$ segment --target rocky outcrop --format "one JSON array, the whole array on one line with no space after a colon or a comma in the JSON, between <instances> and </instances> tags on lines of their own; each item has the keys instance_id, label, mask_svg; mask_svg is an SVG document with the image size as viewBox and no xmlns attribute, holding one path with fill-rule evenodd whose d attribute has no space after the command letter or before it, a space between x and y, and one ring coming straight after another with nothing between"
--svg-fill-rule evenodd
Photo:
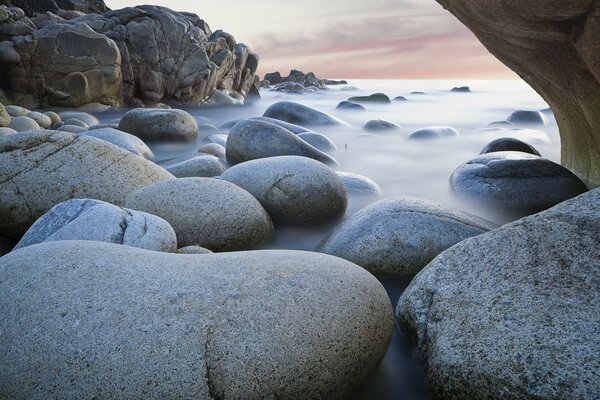
<instances>
[{"instance_id":1,"label":"rocky outcrop","mask_svg":"<svg viewBox=\"0 0 600 400\"><path fill-rule=\"evenodd\" d=\"M326 81L322 79L317 78L313 72L305 73L299 70L292 69L287 77L282 77L280 72L266 73L264 81L268 81L270 85L275 85L288 82L299 84L306 88L309 87L315 87L321 89L326 88ZM336 82L334 81L328 81L331 82Z\"/></svg>"},{"instance_id":2,"label":"rocky outcrop","mask_svg":"<svg viewBox=\"0 0 600 400\"><path fill-rule=\"evenodd\" d=\"M536 0L508 1L437 0L471 29L490 51L537 90L551 106L560 128L562 148L562 163L574 172L590 186L600 186L600 111L598 107L600 92L600 1L594 0L550 1Z\"/></svg>"},{"instance_id":3,"label":"rocky outcrop","mask_svg":"<svg viewBox=\"0 0 600 400\"><path fill-rule=\"evenodd\" d=\"M5 5L9 7L17 7L22 9L28 17L32 17L37 13L44 13L48 11L55 13L61 10L81 12L84 13L103 13L109 10L103 0L87 0L83 1L79 0L0 0L0 5Z\"/></svg>"},{"instance_id":4,"label":"rocky outcrop","mask_svg":"<svg viewBox=\"0 0 600 400\"><path fill-rule=\"evenodd\" d=\"M259 58L245 45L236 42L233 36L220 30L213 32L206 23L194 14L176 12L163 7L143 6L83 15L68 20L48 11L31 19L20 9L0 6L0 79L7 102L33 107L75 107L90 103L99 103L116 106L125 105L135 106L154 105L161 103L195 105L206 101L216 89L237 97L257 92L259 83L255 76Z\"/></svg>"}]
</instances>

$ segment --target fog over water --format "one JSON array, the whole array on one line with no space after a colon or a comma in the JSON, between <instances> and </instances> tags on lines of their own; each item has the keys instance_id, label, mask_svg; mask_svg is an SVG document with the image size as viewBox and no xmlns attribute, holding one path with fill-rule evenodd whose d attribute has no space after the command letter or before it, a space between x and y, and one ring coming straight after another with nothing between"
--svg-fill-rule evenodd
<instances>
[{"instance_id":1,"label":"fog over water","mask_svg":"<svg viewBox=\"0 0 600 400\"><path fill-rule=\"evenodd\" d=\"M479 209L454 197L449 188L449 177L458 166L477 156L485 145L496 138L511 136L518 138L535 146L543 156L560 163L560 141L555 120L550 113L546 114L550 122L543 130L488 128L488 124L506 119L515 110L543 110L549 106L522 81L427 81L352 80L348 82L358 90L346 90L349 86L331 86L329 90L316 93L287 94L261 89L262 99L241 107L188 109L198 120L200 125L206 124L205 118L217 127L236 119L262 115L271 104L283 100L295 101L334 115L351 125L326 129L314 128L318 132L324 134L334 141L339 150L333 155L341 165L335 169L365 175L379 184L384 193L378 198L351 198L346 218L365 205L382 198L401 195L421 197L470 212L499 223L507 222L507 218L492 211ZM396 331L391 347L377 372L357 395L357 399L426 399L422 374L417 363L409 357L408 348ZM331 228L327 226L278 228L275 241L270 248L314 250ZM385 93L391 98L404 95L409 101L389 104L366 104L367 111L351 111L335 110L338 103L352 96L368 95L377 92ZM462 136L457 138L430 140L409 140L408 136L417 129L433 125L450 126L458 130ZM383 119L403 126L403 130L371 135L362 129L362 125L370 119ZM199 144L153 147L158 159L166 159L196 152ZM384 281L394 307L407 283ZM449 92L454 86L466 86L471 87L472 93ZM200 126L200 137L211 130ZM107 123L118 115L105 115L104 119ZM426 94L410 94L418 91Z\"/></svg>"}]
</instances>

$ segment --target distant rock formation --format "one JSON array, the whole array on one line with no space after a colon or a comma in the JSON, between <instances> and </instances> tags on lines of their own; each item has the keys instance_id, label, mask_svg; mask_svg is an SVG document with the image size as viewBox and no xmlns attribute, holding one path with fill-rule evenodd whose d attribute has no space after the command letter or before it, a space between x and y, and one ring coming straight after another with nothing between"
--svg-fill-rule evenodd
<instances>
[{"instance_id":1,"label":"distant rock formation","mask_svg":"<svg viewBox=\"0 0 600 400\"><path fill-rule=\"evenodd\" d=\"M107 7L100 1L77 2L73 0L22 1L27 4L26 12L19 8L0 6L0 100L7 104L17 104L29 107L76 107L91 103L99 103L115 106L151 106L162 103L195 105L206 101L217 89L234 97L258 94L259 79L255 74L260 60L246 45L236 42L233 36L220 30L213 32L205 22L194 14L173 11L167 8L155 6L142 6L102 12ZM36 13L46 6L70 7L52 12ZM98 13L81 14L85 11L98 11ZM8 0L15 4L22 0Z\"/></svg>"},{"instance_id":2,"label":"distant rock formation","mask_svg":"<svg viewBox=\"0 0 600 400\"><path fill-rule=\"evenodd\" d=\"M529 0L522 1L510 0L498 1L436 0L468 26L488 49L504 63L516 72L544 97L551 106L560 128L562 148L562 163L574 172L590 186L600 186L600 74L600 0L581 0L559 1Z\"/></svg>"},{"instance_id":3,"label":"distant rock formation","mask_svg":"<svg viewBox=\"0 0 600 400\"><path fill-rule=\"evenodd\" d=\"M261 83L262 87L267 87L271 85L278 85L284 83L292 83L299 84L306 88L312 87L320 89L325 89L327 84L328 85L348 84L346 81L338 81L326 79L320 79L312 72L306 73L306 74L301 71L292 69L287 77L282 77L280 72L266 73L264 79Z\"/></svg>"},{"instance_id":4,"label":"distant rock formation","mask_svg":"<svg viewBox=\"0 0 600 400\"><path fill-rule=\"evenodd\" d=\"M18 0L0 0L0 5L4 5L8 7L17 7L22 9L28 17L32 17L37 13L44 13L48 11L55 13L60 10L71 11L76 11L84 13L103 13L109 10L103 0Z\"/></svg>"}]
</instances>

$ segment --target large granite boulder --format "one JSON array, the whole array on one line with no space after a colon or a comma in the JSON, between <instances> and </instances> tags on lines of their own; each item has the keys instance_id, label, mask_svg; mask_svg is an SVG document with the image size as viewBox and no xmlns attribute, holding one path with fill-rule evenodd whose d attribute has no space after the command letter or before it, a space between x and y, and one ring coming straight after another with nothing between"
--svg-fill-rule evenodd
<instances>
[{"instance_id":1,"label":"large granite boulder","mask_svg":"<svg viewBox=\"0 0 600 400\"><path fill-rule=\"evenodd\" d=\"M131 152L131 153L139 155L148 159L153 159L154 157L153 153L149 147L139 138L126 132L117 129L106 127L108 128L100 128L82 132L81 135L93 137L110 142L122 148Z\"/></svg>"},{"instance_id":2,"label":"large granite boulder","mask_svg":"<svg viewBox=\"0 0 600 400\"><path fill-rule=\"evenodd\" d=\"M154 163L103 140L64 132L50 131L21 133L3 138L0 142L0 219L0 236L19 239L35 221L54 206L64 201L75 198L91 198L106 201L113 204L121 205L129 194L137 189L153 183L173 179L172 175Z\"/></svg>"},{"instance_id":3,"label":"large granite boulder","mask_svg":"<svg viewBox=\"0 0 600 400\"><path fill-rule=\"evenodd\" d=\"M306 157L290 156L281 156L254 160L242 163L230 168L221 175L221 179L234 183L252 194L263 206L274 220L294 224L306 224L326 222L340 218L344 215L348 202L346 190L343 181L332 169L317 161Z\"/></svg>"},{"instance_id":4,"label":"large granite boulder","mask_svg":"<svg viewBox=\"0 0 600 400\"><path fill-rule=\"evenodd\" d=\"M320 245L318 251L340 257L358 264L378 276L402 279L410 279L440 253L455 244L470 237L484 233L496 227L492 223L462 211L448 208L436 203L423 199L407 197L393 197L376 202L364 208L346 220L332 231Z\"/></svg>"},{"instance_id":5,"label":"large granite boulder","mask_svg":"<svg viewBox=\"0 0 600 400\"><path fill-rule=\"evenodd\" d=\"M33 245L42 242L68 240L84 240L108 242L157 251L170 252L177 252L177 240L175 232L168 222L156 216L142 212L123 208L101 201L90 199L73 199L56 205L33 224L16 246L15 249Z\"/></svg>"},{"instance_id":6,"label":"large granite boulder","mask_svg":"<svg viewBox=\"0 0 600 400\"><path fill-rule=\"evenodd\" d=\"M273 233L273 226L269 215L257 200L250 193L231 183L222 180L207 178L181 178L147 186L132 193L125 202L126 207L159 216L169 222L175 230L180 246L198 245L214 251L231 251L244 250L258 247L270 241Z\"/></svg>"},{"instance_id":7,"label":"large granite boulder","mask_svg":"<svg viewBox=\"0 0 600 400\"><path fill-rule=\"evenodd\" d=\"M44 243L17 250L0 259L0 329L3 347L0 353L0 396L8 398L121 398L240 399L278 398L285 399L344 399L350 397L382 360L391 338L393 318L388 296L378 281L361 268L341 259L308 252L282 251L189 255L161 253L100 242L65 241Z\"/></svg>"},{"instance_id":8,"label":"large granite boulder","mask_svg":"<svg viewBox=\"0 0 600 400\"><path fill-rule=\"evenodd\" d=\"M265 121L250 119L239 121L232 129L228 136L226 144L226 151L227 161L232 165L251 160L278 156L293 155L311 158L326 164L337 165L337 161L327 154L319 150L300 138L296 135L283 127Z\"/></svg>"},{"instance_id":9,"label":"large granite boulder","mask_svg":"<svg viewBox=\"0 0 600 400\"><path fill-rule=\"evenodd\" d=\"M173 11L167 8L147 5L84 15L66 19L48 12L34 19L35 23L23 14L16 14L0 5L0 41L0 72L4 89L11 102L36 107L58 106L75 107L90 103L99 103L116 106L125 105L135 106L167 103L196 105L205 101L218 89L227 94L246 96L255 86L255 73L258 66L258 57L243 44L238 44L232 36L222 31L212 32L206 23L194 14Z\"/></svg>"},{"instance_id":10,"label":"large granite boulder","mask_svg":"<svg viewBox=\"0 0 600 400\"><path fill-rule=\"evenodd\" d=\"M346 123L333 116L302 104L290 101L281 101L271 105L265 112L263 116L306 127L309 126L332 126L347 125Z\"/></svg>"},{"instance_id":11,"label":"large granite boulder","mask_svg":"<svg viewBox=\"0 0 600 400\"><path fill-rule=\"evenodd\" d=\"M595 399L600 391L600 290L600 191L595 190L546 211L460 243L440 255L415 278L400 299L396 312L401 329L416 347L416 353L426 368L429 386L433 399Z\"/></svg>"},{"instance_id":12,"label":"large granite boulder","mask_svg":"<svg viewBox=\"0 0 600 400\"><path fill-rule=\"evenodd\" d=\"M519 217L542 211L564 201L584 193L587 189L584 183L574 174L562 166L542 157L518 151L508 151L506 152L494 152L481 155L458 167L450 178L450 184L453 191L460 196L497 209Z\"/></svg>"},{"instance_id":13,"label":"large granite boulder","mask_svg":"<svg viewBox=\"0 0 600 400\"><path fill-rule=\"evenodd\" d=\"M600 185L600 125L600 111L598 104L600 97L600 9L598 0L546 1L542 0L505 1L436 0L466 24L492 53L517 73L542 95L552 108L560 129L562 149L562 163L577 174L589 186Z\"/></svg>"},{"instance_id":14,"label":"large granite boulder","mask_svg":"<svg viewBox=\"0 0 600 400\"><path fill-rule=\"evenodd\" d=\"M130 134L134 135L143 140L150 141L195 141L198 137L198 126L196 121L190 114L183 110L177 109L153 109L137 108L127 112L119 122L119 129Z\"/></svg>"}]
</instances>

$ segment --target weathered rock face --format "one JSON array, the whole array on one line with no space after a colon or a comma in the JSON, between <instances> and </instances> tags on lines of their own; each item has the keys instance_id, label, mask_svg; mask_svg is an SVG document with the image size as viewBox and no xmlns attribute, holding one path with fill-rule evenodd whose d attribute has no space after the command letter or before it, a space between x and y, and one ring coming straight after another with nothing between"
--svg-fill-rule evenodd
<instances>
[{"instance_id":1,"label":"weathered rock face","mask_svg":"<svg viewBox=\"0 0 600 400\"><path fill-rule=\"evenodd\" d=\"M18 9L10 9L0 6L0 48L0 77L9 102L33 107L56 106L73 107L95 102L111 105L153 105L159 103L198 104L206 100L217 89L227 93L245 96L256 84L255 75L259 58L243 44L237 44L233 36L221 31L212 32L206 23L196 15L176 12L166 8L154 6L144 6L84 15L67 20L51 13L42 14L31 20Z\"/></svg>"},{"instance_id":2,"label":"weathered rock face","mask_svg":"<svg viewBox=\"0 0 600 400\"><path fill-rule=\"evenodd\" d=\"M544 97L552 108L560 128L562 148L562 163L574 172L590 186L600 186L600 111L597 106L600 98L600 12L600 1L594 0L551 1L535 0L514 1L506 0L501 1L487 0L477 1L465 0L437 0L472 30L486 47L497 57L516 72Z\"/></svg>"},{"instance_id":3,"label":"weathered rock face","mask_svg":"<svg viewBox=\"0 0 600 400\"><path fill-rule=\"evenodd\" d=\"M0 396L4 398L90 398L251 399L268 398L293 399L347 399L377 366L386 352L392 334L392 312L387 294L378 281L361 268L341 259L309 252L283 251L190 255L160 253L101 242L64 241L44 243L17 250L0 259L0 326L3 347L0 353Z\"/></svg>"},{"instance_id":4,"label":"weathered rock face","mask_svg":"<svg viewBox=\"0 0 600 400\"><path fill-rule=\"evenodd\" d=\"M401 327L417 348L417 353L424 362L433 399L594 399L600 392L600 290L600 190L596 189L544 212L460 243L440 255L415 278L400 299L396 313Z\"/></svg>"},{"instance_id":5,"label":"weathered rock face","mask_svg":"<svg viewBox=\"0 0 600 400\"><path fill-rule=\"evenodd\" d=\"M48 11L55 13L60 10L76 11L86 13L102 13L107 11L108 9L103 0L87 0L83 1L79 0L0 0L0 5L5 5L9 7L17 7L22 9L27 16L31 17L38 13L44 13Z\"/></svg>"},{"instance_id":6,"label":"weathered rock face","mask_svg":"<svg viewBox=\"0 0 600 400\"><path fill-rule=\"evenodd\" d=\"M13 135L2 139L0 146L0 223L0 236L19 239L35 221L54 206L64 201L75 198L91 198L105 201L118 205L123 203L126 196L137 189L150 184L174 178L169 172L147 160L104 140L64 132L50 131L40 131Z\"/></svg>"}]
</instances>

